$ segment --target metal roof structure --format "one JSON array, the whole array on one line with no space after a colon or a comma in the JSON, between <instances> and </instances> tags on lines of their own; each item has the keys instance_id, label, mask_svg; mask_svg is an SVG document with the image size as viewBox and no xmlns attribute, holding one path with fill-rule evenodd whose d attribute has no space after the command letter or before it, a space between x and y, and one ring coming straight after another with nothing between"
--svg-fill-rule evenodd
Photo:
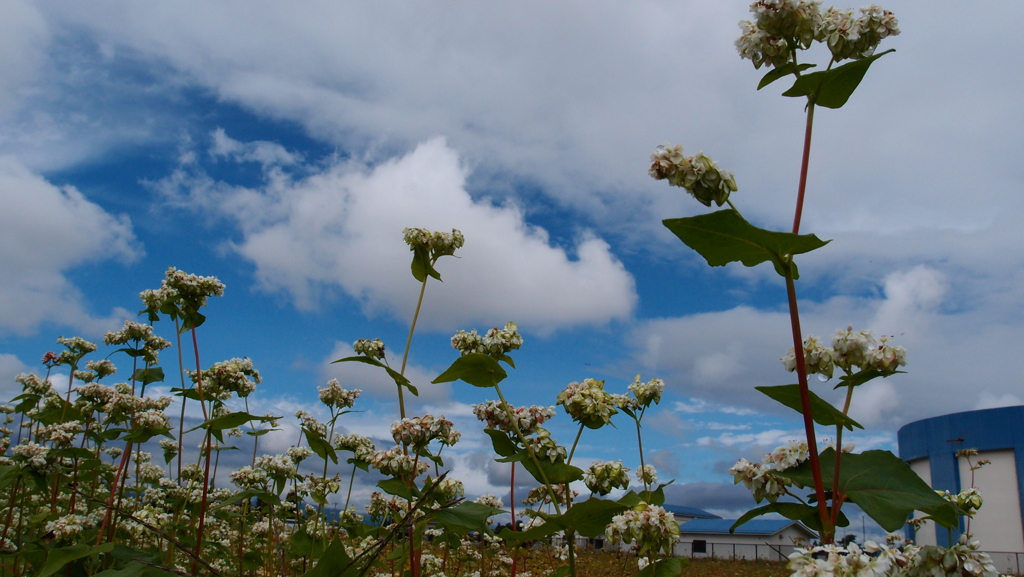
<instances>
[{"instance_id":1,"label":"metal roof structure","mask_svg":"<svg viewBox=\"0 0 1024 577\"><path fill-rule=\"evenodd\" d=\"M698 508L675 505L666 505L668 504L662 506L666 511L679 516L691 517L695 519L721 519L721 517Z\"/></svg>"}]
</instances>

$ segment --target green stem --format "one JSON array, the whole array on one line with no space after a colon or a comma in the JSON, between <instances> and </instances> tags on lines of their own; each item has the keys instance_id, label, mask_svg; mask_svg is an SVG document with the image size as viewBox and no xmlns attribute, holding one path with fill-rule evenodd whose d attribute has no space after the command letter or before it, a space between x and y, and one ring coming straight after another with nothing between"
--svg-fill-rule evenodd
<instances>
[{"instance_id":1,"label":"green stem","mask_svg":"<svg viewBox=\"0 0 1024 577\"><path fill-rule=\"evenodd\" d=\"M412 339L417 322L423 300L428 277L423 280L416 307L410 328L403 356L400 373L403 377L405 372L411 345ZM398 385L398 392L401 418L405 420L406 414L402 385Z\"/></svg>"},{"instance_id":2,"label":"green stem","mask_svg":"<svg viewBox=\"0 0 1024 577\"><path fill-rule=\"evenodd\" d=\"M187 398L184 394L186 388L183 365L183 354L181 345L180 328L180 322L176 314L174 318L175 322L177 347L179 366L179 376L181 384L182 394L181 398L182 404L179 423L177 476L176 481L180 486L181 480L183 453L183 442L186 404Z\"/></svg>"},{"instance_id":3,"label":"green stem","mask_svg":"<svg viewBox=\"0 0 1024 577\"><path fill-rule=\"evenodd\" d=\"M526 449L542 478L542 481L547 489L557 515L561 515L561 509L556 495L551 484L548 480L533 449L521 431L519 427L513 411L501 392L500 386L496 384L495 388L504 409L517 436Z\"/></svg>"},{"instance_id":4,"label":"green stem","mask_svg":"<svg viewBox=\"0 0 1024 577\"><path fill-rule=\"evenodd\" d=\"M350 478L350 482L343 511L347 511L350 501L356 470L356 465L353 464Z\"/></svg>"},{"instance_id":5,"label":"green stem","mask_svg":"<svg viewBox=\"0 0 1024 577\"><path fill-rule=\"evenodd\" d=\"M645 492L650 492L650 484L647 482L645 473L645 463L641 431L641 422L643 415L646 410L645 406L639 416L635 419L638 441L638 448L640 461L642 482L644 483Z\"/></svg>"},{"instance_id":6,"label":"green stem","mask_svg":"<svg viewBox=\"0 0 1024 577\"><path fill-rule=\"evenodd\" d=\"M581 423L577 434L575 438L567 459L566 463L571 465L571 462L579 440L580 440L582 433L584 429L584 425Z\"/></svg>"}]
</instances>

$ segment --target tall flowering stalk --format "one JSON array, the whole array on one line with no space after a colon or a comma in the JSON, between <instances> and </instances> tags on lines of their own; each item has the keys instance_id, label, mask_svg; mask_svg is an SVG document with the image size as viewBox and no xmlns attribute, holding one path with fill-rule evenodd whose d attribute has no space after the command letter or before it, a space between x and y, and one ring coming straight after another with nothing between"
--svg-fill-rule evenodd
<instances>
[{"instance_id":1,"label":"tall flowering stalk","mask_svg":"<svg viewBox=\"0 0 1024 577\"><path fill-rule=\"evenodd\" d=\"M214 277L204 277L183 272L171 266L166 273L160 289L144 291L140 296L146 306L144 312L148 313L151 321L159 318L159 312L181 320L180 333L187 332L191 333L195 362L195 389L203 414L204 422L208 422L210 418L203 387L201 362L196 329L205 322L206 318L199 310L206 304L209 297L223 296L224 284ZM203 439L204 466L203 470L202 495L195 545L195 557L201 557L202 544L208 497L212 450L212 430L207 428ZM186 397L186 391L181 391L182 403ZM194 573L198 568L195 561L192 568Z\"/></svg>"},{"instance_id":2,"label":"tall flowering stalk","mask_svg":"<svg viewBox=\"0 0 1024 577\"><path fill-rule=\"evenodd\" d=\"M894 14L872 5L859 12L830 8L822 11L818 0L758 0L749 6L754 19L741 22L742 35L735 43L741 57L768 69L758 88L792 75L794 84L782 95L807 99L804 138L792 231L786 234L757 228L744 219L730 197L738 188L735 177L702 153L686 157L680 145L659 147L651 157L650 176L685 189L704 205L730 208L694 217L664 220L664 225L715 267L738 261L749 267L768 261L785 280L793 348L783 359L786 368L797 373L797 384L758 388L762 393L802 413L806 440L771 453L762 466L741 461L732 469L737 482L744 482L754 493L756 499L769 501L738 520L737 526L758 515L774 513L805 522L818 530L823 544L832 544L836 527L847 521L840 511L844 502L854 502L889 531L900 527L913 509L924 511L943 525L954 524L959 510L939 498L897 457L881 450L856 454L843 451L842 430L862 427L848 416L853 389L875 378L892 376L907 362L905 350L851 329L837 334L830 350L813 336L803 337L795 281L800 277L794 257L827 245L814 235L800 234L806 190L815 107L837 109L846 103L873 62L890 51L875 52L881 40L900 33ZM836 365L842 368L839 387L846 387L846 401L840 411L810 391L807 374L820 373L830 378ZM831 56L824 71L807 72L816 65L798 61L799 55L817 42L827 45ZM881 505L869 498L873 491L896 489L914 497L903 503ZM819 451L814 424L836 427L836 447ZM805 502L795 489L811 487L813 492ZM796 499L799 503L777 501L783 494Z\"/></svg>"}]
</instances>

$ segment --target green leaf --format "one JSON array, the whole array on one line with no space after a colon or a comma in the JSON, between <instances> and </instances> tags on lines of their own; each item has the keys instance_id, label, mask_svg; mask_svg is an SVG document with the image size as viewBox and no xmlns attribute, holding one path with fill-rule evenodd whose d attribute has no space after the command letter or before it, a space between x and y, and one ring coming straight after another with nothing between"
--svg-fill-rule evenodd
<instances>
[{"instance_id":1,"label":"green leaf","mask_svg":"<svg viewBox=\"0 0 1024 577\"><path fill-rule=\"evenodd\" d=\"M352 559L347 554L344 545L340 538L336 538L331 541L330 545L326 548L315 566L304 574L303 577L344 577L353 576L358 574L358 569L354 564Z\"/></svg>"},{"instance_id":2,"label":"green leaf","mask_svg":"<svg viewBox=\"0 0 1024 577\"><path fill-rule=\"evenodd\" d=\"M265 490L252 488L244 490L221 502L211 507L211 509L217 509L227 507L243 500L247 501L254 497L258 498L261 501L277 506L281 505L281 499L276 495Z\"/></svg>"},{"instance_id":3,"label":"green leaf","mask_svg":"<svg viewBox=\"0 0 1024 577\"><path fill-rule=\"evenodd\" d=\"M836 109L842 107L857 88L871 64L880 57L895 50L891 49L866 58L856 60L829 70L806 74L797 79L793 86L782 95L792 97L808 96L815 104L828 108Z\"/></svg>"},{"instance_id":4,"label":"green leaf","mask_svg":"<svg viewBox=\"0 0 1024 577\"><path fill-rule=\"evenodd\" d=\"M410 390L414 395L418 396L418 391L415 387L411 385L410 381L400 373L394 370L377 360L363 355L343 358L333 361L331 364L343 362L360 362L384 369L388 374L396 383L400 387L404 386Z\"/></svg>"},{"instance_id":5,"label":"green leaf","mask_svg":"<svg viewBox=\"0 0 1024 577\"><path fill-rule=\"evenodd\" d=\"M684 557L670 557L658 559L651 563L637 574L637 577L678 577L688 565L688 560Z\"/></svg>"},{"instance_id":6,"label":"green leaf","mask_svg":"<svg viewBox=\"0 0 1024 577\"><path fill-rule=\"evenodd\" d=\"M834 489L832 475L826 475L824 481L826 490L838 490L847 500L856 504L870 517L887 531L894 531L902 527L910 515L916 510L932 516L936 522L945 527L956 527L959 523L958 514L962 513L937 494L911 469L909 465L891 452L882 450L871 450L858 454L842 453L839 485ZM798 467L774 473L780 476L788 478L804 486L813 486L813 476L808 461ZM830 448L820 454L821 463L835 463L835 450Z\"/></svg>"},{"instance_id":7,"label":"green leaf","mask_svg":"<svg viewBox=\"0 0 1024 577\"><path fill-rule=\"evenodd\" d=\"M822 528L820 513L816 506L790 502L776 502L750 510L738 519L730 528L730 534L738 527L756 517L771 513L777 513L788 519L800 522L813 530L821 532ZM836 526L843 527L848 526L849 522L846 516L841 511Z\"/></svg>"},{"instance_id":8,"label":"green leaf","mask_svg":"<svg viewBox=\"0 0 1024 577\"><path fill-rule=\"evenodd\" d=\"M894 374L901 373L905 373L905 371L891 370L881 370L873 368L869 368L860 371L852 375L845 375L840 377L840 383L835 386L834 389L850 386L856 387L878 377L886 378Z\"/></svg>"},{"instance_id":9,"label":"green leaf","mask_svg":"<svg viewBox=\"0 0 1024 577\"><path fill-rule=\"evenodd\" d=\"M208 429L216 431L235 428L254 420L261 421L271 420L272 417L255 416L245 412L234 412L211 419L185 432L191 432L200 429Z\"/></svg>"},{"instance_id":10,"label":"green leaf","mask_svg":"<svg viewBox=\"0 0 1024 577\"><path fill-rule=\"evenodd\" d=\"M562 463L552 463L548 460L544 459L539 459L540 469L538 469L533 459L527 456L520 461L527 470L538 482L545 483L544 476L540 476L540 470L543 470L548 482L554 484L563 484L570 483L584 477L584 471L576 467ZM525 454L527 450L523 449L521 454Z\"/></svg>"},{"instance_id":11,"label":"green leaf","mask_svg":"<svg viewBox=\"0 0 1024 577\"><path fill-rule=\"evenodd\" d=\"M310 446L310 449L325 461L329 458L333 463L338 464L338 459L336 451L332 445L325 440L318 434L303 427L303 432Z\"/></svg>"},{"instance_id":12,"label":"green leaf","mask_svg":"<svg viewBox=\"0 0 1024 577\"><path fill-rule=\"evenodd\" d=\"M504 432L494 429L485 429L484 431L491 439L494 452L501 457L509 457L517 454L519 450L518 446L510 439L509 435Z\"/></svg>"},{"instance_id":13,"label":"green leaf","mask_svg":"<svg viewBox=\"0 0 1024 577\"><path fill-rule=\"evenodd\" d=\"M397 478L380 480L376 485L386 493L400 497L409 501L412 501L420 495L420 492L415 488L408 487L405 482Z\"/></svg>"},{"instance_id":14,"label":"green leaf","mask_svg":"<svg viewBox=\"0 0 1024 577\"><path fill-rule=\"evenodd\" d=\"M759 90L779 79L796 71L801 71L817 66L814 64L806 63L796 66L792 61L783 66L778 68L774 68L767 73L761 80L758 85L757 90Z\"/></svg>"},{"instance_id":15,"label":"green leaf","mask_svg":"<svg viewBox=\"0 0 1024 577\"><path fill-rule=\"evenodd\" d=\"M134 373L133 378L144 385L147 385L156 382L160 382L164 381L165 376L162 368L158 367L148 367L150 368L139 369Z\"/></svg>"},{"instance_id":16,"label":"green leaf","mask_svg":"<svg viewBox=\"0 0 1024 577\"><path fill-rule=\"evenodd\" d=\"M486 521L491 517L506 512L499 509L473 502L464 501L454 507L437 511L433 514L433 518L447 529L461 535L465 535L473 531L484 533L490 531Z\"/></svg>"},{"instance_id":17,"label":"green leaf","mask_svg":"<svg viewBox=\"0 0 1024 577\"><path fill-rule=\"evenodd\" d=\"M133 429L123 437L123 441L141 444L156 436L161 435L171 438L174 438L170 433L170 427L138 427Z\"/></svg>"},{"instance_id":18,"label":"green leaf","mask_svg":"<svg viewBox=\"0 0 1024 577\"><path fill-rule=\"evenodd\" d=\"M823 399L810 390L809 391L813 421L821 425L826 426L840 425L852 431L854 427L863 429L864 427ZM800 388L798 384L776 386L759 386L755 389L784 405L793 409L802 414L803 410L800 394Z\"/></svg>"},{"instance_id":19,"label":"green leaf","mask_svg":"<svg viewBox=\"0 0 1024 577\"><path fill-rule=\"evenodd\" d=\"M109 542L96 546L91 546L84 544L71 545L71 546L50 550L43 566L35 577L48 577L63 568L69 563L78 559L96 554L105 553L110 552L114 547L114 543Z\"/></svg>"},{"instance_id":20,"label":"green leaf","mask_svg":"<svg viewBox=\"0 0 1024 577\"><path fill-rule=\"evenodd\" d=\"M557 522L558 516L547 516L543 524L531 528L526 531L515 532L505 528L498 534L506 543L513 546L526 541L539 541L550 535L562 530L562 526Z\"/></svg>"},{"instance_id":21,"label":"green leaf","mask_svg":"<svg viewBox=\"0 0 1024 577\"><path fill-rule=\"evenodd\" d=\"M434 268L430 260L430 251L424 247L415 247L413 250L414 254L411 266L411 271L415 279L420 282L425 282L427 275L441 281L441 276Z\"/></svg>"},{"instance_id":22,"label":"green leaf","mask_svg":"<svg viewBox=\"0 0 1024 577\"><path fill-rule=\"evenodd\" d=\"M205 316L197 311L193 312L182 312L182 325L179 333L182 334L200 326L205 322L206 318Z\"/></svg>"},{"instance_id":23,"label":"green leaf","mask_svg":"<svg viewBox=\"0 0 1024 577\"><path fill-rule=\"evenodd\" d=\"M784 277L798 278L797 266L785 256L809 252L828 244L814 235L800 235L765 230L752 226L734 210L726 209L698 216L664 220L663 224L685 243L704 257L710 266L721 266L738 261L749 267L768 261L773 263L777 272Z\"/></svg>"},{"instance_id":24,"label":"green leaf","mask_svg":"<svg viewBox=\"0 0 1024 577\"><path fill-rule=\"evenodd\" d=\"M573 530L584 537L595 537L604 533L606 526L611 522L613 517L630 508L619 502L592 497L585 501L574 504L559 518L558 522L567 529Z\"/></svg>"},{"instance_id":25,"label":"green leaf","mask_svg":"<svg viewBox=\"0 0 1024 577\"><path fill-rule=\"evenodd\" d=\"M127 563L123 569L108 569L100 572L93 575L93 577L153 577L176 576L173 572L132 560Z\"/></svg>"},{"instance_id":26,"label":"green leaf","mask_svg":"<svg viewBox=\"0 0 1024 577\"><path fill-rule=\"evenodd\" d=\"M449 368L431 382L438 383L451 382L457 380L462 380L474 386L485 388L494 387L508 376L497 360L483 353L470 353L455 360Z\"/></svg>"}]
</instances>

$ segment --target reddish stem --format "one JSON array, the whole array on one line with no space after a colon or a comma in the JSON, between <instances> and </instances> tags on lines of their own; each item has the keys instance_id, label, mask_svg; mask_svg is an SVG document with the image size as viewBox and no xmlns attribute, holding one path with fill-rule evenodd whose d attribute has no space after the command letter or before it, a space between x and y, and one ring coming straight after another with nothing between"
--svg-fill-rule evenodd
<instances>
[{"instance_id":1,"label":"reddish stem","mask_svg":"<svg viewBox=\"0 0 1024 577\"><path fill-rule=\"evenodd\" d=\"M822 523L821 543L832 543L834 532L831 516L826 502L820 462L816 442L807 374L803 350L802 333L800 325L795 283L791 276L787 276L786 280L792 332L802 411L809 454L819 512ZM807 117L796 208L794 217L793 234L799 233L806 188L813 123L814 101L810 97L807 107Z\"/></svg>"},{"instance_id":2,"label":"reddish stem","mask_svg":"<svg viewBox=\"0 0 1024 577\"><path fill-rule=\"evenodd\" d=\"M805 138L803 150L797 202L794 219L793 230L793 234L798 234L801 222L802 212L806 187L811 142L814 108L814 104L813 100L809 100L807 110L807 116L805 132Z\"/></svg>"}]
</instances>

